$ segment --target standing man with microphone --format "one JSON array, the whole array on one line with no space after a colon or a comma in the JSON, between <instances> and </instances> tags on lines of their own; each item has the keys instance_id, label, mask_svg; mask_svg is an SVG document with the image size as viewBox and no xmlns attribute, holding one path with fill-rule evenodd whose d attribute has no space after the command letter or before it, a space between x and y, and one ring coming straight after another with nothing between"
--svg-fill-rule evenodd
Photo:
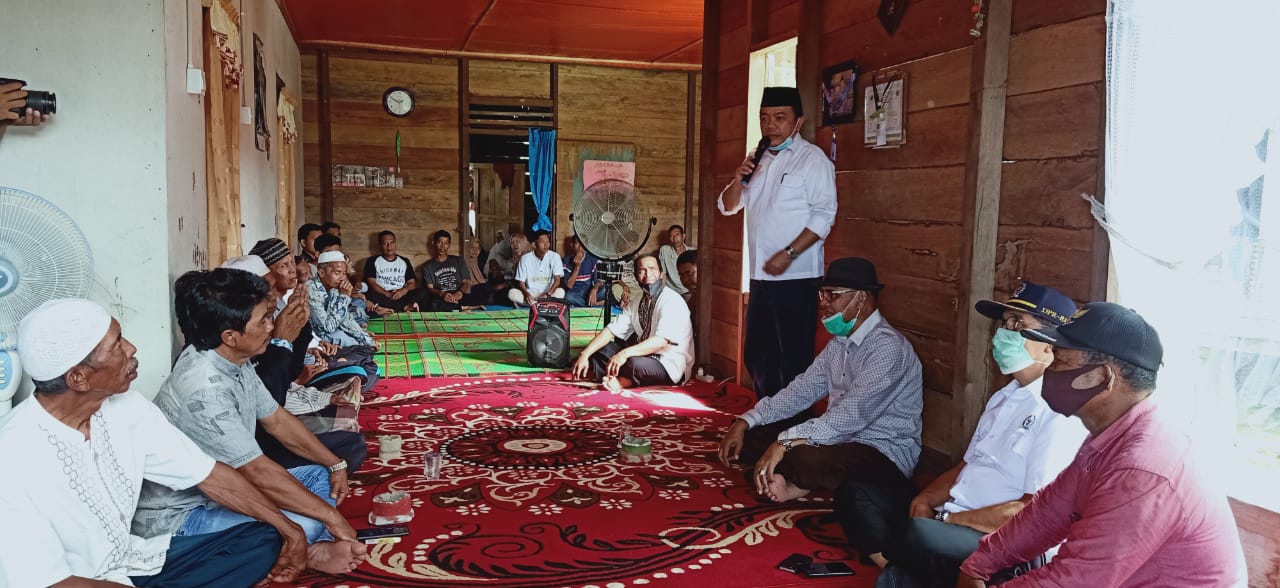
<instances>
[{"instance_id":1,"label":"standing man with microphone","mask_svg":"<svg viewBox=\"0 0 1280 588\"><path fill-rule=\"evenodd\" d=\"M751 273L750 294L745 327L744 359L758 397L772 396L808 367L813 361L818 309L818 289L825 263L823 244L835 220L837 208L834 166L821 149L800 136L804 110L796 87L766 87L763 92L759 113L761 146L744 160L730 183L721 194L717 205L721 214L734 215L745 208Z\"/></svg>"}]
</instances>

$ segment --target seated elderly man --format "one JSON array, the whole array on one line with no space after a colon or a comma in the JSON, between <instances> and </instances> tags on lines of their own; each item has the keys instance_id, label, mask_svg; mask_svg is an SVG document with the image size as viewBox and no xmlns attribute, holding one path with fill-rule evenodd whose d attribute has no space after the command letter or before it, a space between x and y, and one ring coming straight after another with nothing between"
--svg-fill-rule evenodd
<instances>
[{"instance_id":1,"label":"seated elderly man","mask_svg":"<svg viewBox=\"0 0 1280 588\"><path fill-rule=\"evenodd\" d=\"M19 355L36 388L32 398L18 405L0 428L0 467L10 478L0 486L0 515L7 537L0 552L0 585L19 587L52 586L251 586L264 578L285 583L304 568L306 543L302 530L278 510L274 503L235 470L209 457L141 395L128 391L137 374L136 348L122 335L120 324L96 303L82 299L60 299L45 303L25 317L18 328ZM143 480L177 490L197 488L222 508L242 513L241 524L180 534L162 533L145 538L131 534L130 526Z\"/></svg>"},{"instance_id":2,"label":"seated elderly man","mask_svg":"<svg viewBox=\"0 0 1280 588\"><path fill-rule=\"evenodd\" d=\"M283 241L275 238L259 241L244 258L252 261L239 268L259 275L268 282L275 305L273 313L274 326L270 342L265 351L251 360L256 372L275 401L300 419L333 453L347 462L353 470L358 469L368 454L365 443L353 421L360 396L360 378L353 377L342 379L345 384L334 393L305 385L312 376L328 370L328 359L340 360L335 345L315 341L308 323L309 307L304 296L291 296L296 281L294 263ZM255 436L265 455L288 469L312 463L290 451L260 428ZM237 267L241 264L230 261L224 267ZM270 266L263 262L271 260Z\"/></svg>"},{"instance_id":3,"label":"seated elderly man","mask_svg":"<svg viewBox=\"0 0 1280 588\"><path fill-rule=\"evenodd\" d=\"M550 298L564 298L565 292L562 287L563 269L562 260L559 254L552 250L550 233L544 230L536 231L532 250L522 255L519 259L516 271L514 287L509 290L508 297L513 306L530 306L539 299Z\"/></svg>"},{"instance_id":4,"label":"seated elderly man","mask_svg":"<svg viewBox=\"0 0 1280 588\"><path fill-rule=\"evenodd\" d=\"M1054 360L1043 376L1041 395L1051 410L1065 416L1078 416L1090 435L1068 466L1013 517L979 542L978 549L963 562L957 587L982 587L1000 571L1032 558L1061 543L1052 562L1000 585L1010 588L1076 586L1201 588L1239 586L1245 582L1243 554L1234 518L1225 496L1212 488L1192 462L1188 439L1163 423L1151 398L1164 352L1157 331L1133 310L1107 301L1089 303L1061 326L1021 331L1025 338L1054 345Z\"/></svg>"},{"instance_id":5,"label":"seated elderly man","mask_svg":"<svg viewBox=\"0 0 1280 588\"><path fill-rule=\"evenodd\" d=\"M692 328L688 307L678 293L666 287L657 256L645 253L635 259L635 274L644 292L625 307L621 315L593 338L577 359L572 369L574 377L586 379L588 371L608 389L614 392L634 386L677 385L687 380L694 363ZM618 340L628 342L624 347Z\"/></svg>"},{"instance_id":6,"label":"seated elderly man","mask_svg":"<svg viewBox=\"0 0 1280 588\"><path fill-rule=\"evenodd\" d=\"M263 279L244 271L220 269L185 273L175 284L175 312L187 344L154 401L166 418L208 454L236 469L304 529L308 543L307 560L309 567L328 573L350 572L367 557L364 545L356 540L354 530L334 506L348 494L347 466L271 397L248 361L266 349L273 325L274 302ZM178 490L146 481L132 528L143 537L217 532L246 522L246 516L215 505L197 489ZM295 453L316 464L286 470L263 454L253 435L258 425Z\"/></svg>"},{"instance_id":7,"label":"seated elderly man","mask_svg":"<svg viewBox=\"0 0 1280 588\"><path fill-rule=\"evenodd\" d=\"M358 361L352 360L365 368L367 379L364 389L367 393L378 380L377 367L372 359L376 346L374 339L357 321L356 312L352 309L351 300L354 288L347 276L347 263L345 255L340 251L327 251L320 254L317 275L307 282L307 297L310 308L310 324L316 337L345 349L351 348L363 352Z\"/></svg>"},{"instance_id":8,"label":"seated elderly man","mask_svg":"<svg viewBox=\"0 0 1280 588\"><path fill-rule=\"evenodd\" d=\"M834 336L808 368L774 396L762 398L754 407L734 420L722 442L718 457L726 465L737 458L752 466L748 473L758 492L779 503L803 496L815 489L833 490L848 480L872 482L909 496L914 490L909 480L921 452L922 367L911 345L878 311L878 294L883 287L877 280L874 265L862 258L843 258L830 263L818 293L823 326ZM824 397L829 402L823 415L807 419L806 411Z\"/></svg>"},{"instance_id":9,"label":"seated elderly man","mask_svg":"<svg viewBox=\"0 0 1280 588\"><path fill-rule=\"evenodd\" d=\"M960 563L974 551L983 535L994 531L1026 505L1034 493L1054 479L1071 460L1087 433L1079 420L1053 412L1041 396L1042 376L1054 357L1052 345L1023 339L1020 330L1060 325L1077 310L1070 298L1053 289L1026 281L1004 304L988 300L977 303L976 311L996 321L992 355L1000 372L1014 379L989 399L962 462L935 479L907 505L907 497L889 494L867 483L843 486L836 494L836 510L849 539L864 555L885 569L877 586L954 586ZM1007 578L1043 564L1044 559L1040 555L1005 572Z\"/></svg>"}]
</instances>

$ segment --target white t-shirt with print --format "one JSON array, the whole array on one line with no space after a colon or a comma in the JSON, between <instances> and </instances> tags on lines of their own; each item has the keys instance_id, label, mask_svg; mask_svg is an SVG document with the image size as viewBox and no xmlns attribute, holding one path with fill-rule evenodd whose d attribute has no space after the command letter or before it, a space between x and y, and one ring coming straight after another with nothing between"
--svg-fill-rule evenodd
<instances>
[{"instance_id":1,"label":"white t-shirt with print","mask_svg":"<svg viewBox=\"0 0 1280 588\"><path fill-rule=\"evenodd\" d=\"M535 252L530 251L521 257L516 273L515 279L525 283L526 288L531 295L538 296L550 290L555 278L563 275L563 266L561 257L555 251L547 251L543 258L539 260Z\"/></svg>"}]
</instances>

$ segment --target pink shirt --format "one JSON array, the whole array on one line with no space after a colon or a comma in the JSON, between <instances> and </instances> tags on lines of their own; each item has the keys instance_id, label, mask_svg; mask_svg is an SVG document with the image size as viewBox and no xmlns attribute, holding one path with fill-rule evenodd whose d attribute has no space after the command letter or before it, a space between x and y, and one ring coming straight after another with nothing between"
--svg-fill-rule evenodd
<instances>
[{"instance_id":1,"label":"pink shirt","mask_svg":"<svg viewBox=\"0 0 1280 588\"><path fill-rule=\"evenodd\" d=\"M1087 440L1061 475L1035 495L1026 508L980 542L979 549L960 567L966 574L985 580L999 570L1032 559L1065 540L1055 558L1046 566L1002 585L1009 588L1038 586L1141 587L1186 587L1205 588L1243 584L1243 555L1236 527L1225 496L1208 491L1190 464L1188 440L1169 431L1157 418L1155 402L1145 399L1100 434Z\"/></svg>"}]
</instances>

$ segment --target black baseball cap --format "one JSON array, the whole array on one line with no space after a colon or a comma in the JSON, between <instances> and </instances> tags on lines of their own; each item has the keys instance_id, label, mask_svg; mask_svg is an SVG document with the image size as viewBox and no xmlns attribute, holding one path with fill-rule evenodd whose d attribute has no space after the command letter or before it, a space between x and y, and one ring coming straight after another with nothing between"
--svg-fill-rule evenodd
<instances>
[{"instance_id":1,"label":"black baseball cap","mask_svg":"<svg viewBox=\"0 0 1280 588\"><path fill-rule=\"evenodd\" d=\"M1022 335L1031 340L1048 343L1060 348L1099 352L1152 371L1157 371L1162 363L1163 349L1157 331L1135 311L1121 305L1109 302L1090 302L1073 315L1063 325L1035 330L1022 330Z\"/></svg>"},{"instance_id":2,"label":"black baseball cap","mask_svg":"<svg viewBox=\"0 0 1280 588\"><path fill-rule=\"evenodd\" d=\"M823 279L822 285L849 288L855 290L874 292L880 291L884 286L878 282L875 268L871 261L862 258L850 257L838 259L830 263Z\"/></svg>"},{"instance_id":3,"label":"black baseball cap","mask_svg":"<svg viewBox=\"0 0 1280 588\"><path fill-rule=\"evenodd\" d=\"M1055 289L1030 282L1025 280L1008 301L1002 303L990 300L982 300L975 304L975 310L983 315L998 321L1003 319L1003 313L1010 310L1025 312L1054 325L1060 325L1077 312L1077 307L1071 299Z\"/></svg>"}]
</instances>

